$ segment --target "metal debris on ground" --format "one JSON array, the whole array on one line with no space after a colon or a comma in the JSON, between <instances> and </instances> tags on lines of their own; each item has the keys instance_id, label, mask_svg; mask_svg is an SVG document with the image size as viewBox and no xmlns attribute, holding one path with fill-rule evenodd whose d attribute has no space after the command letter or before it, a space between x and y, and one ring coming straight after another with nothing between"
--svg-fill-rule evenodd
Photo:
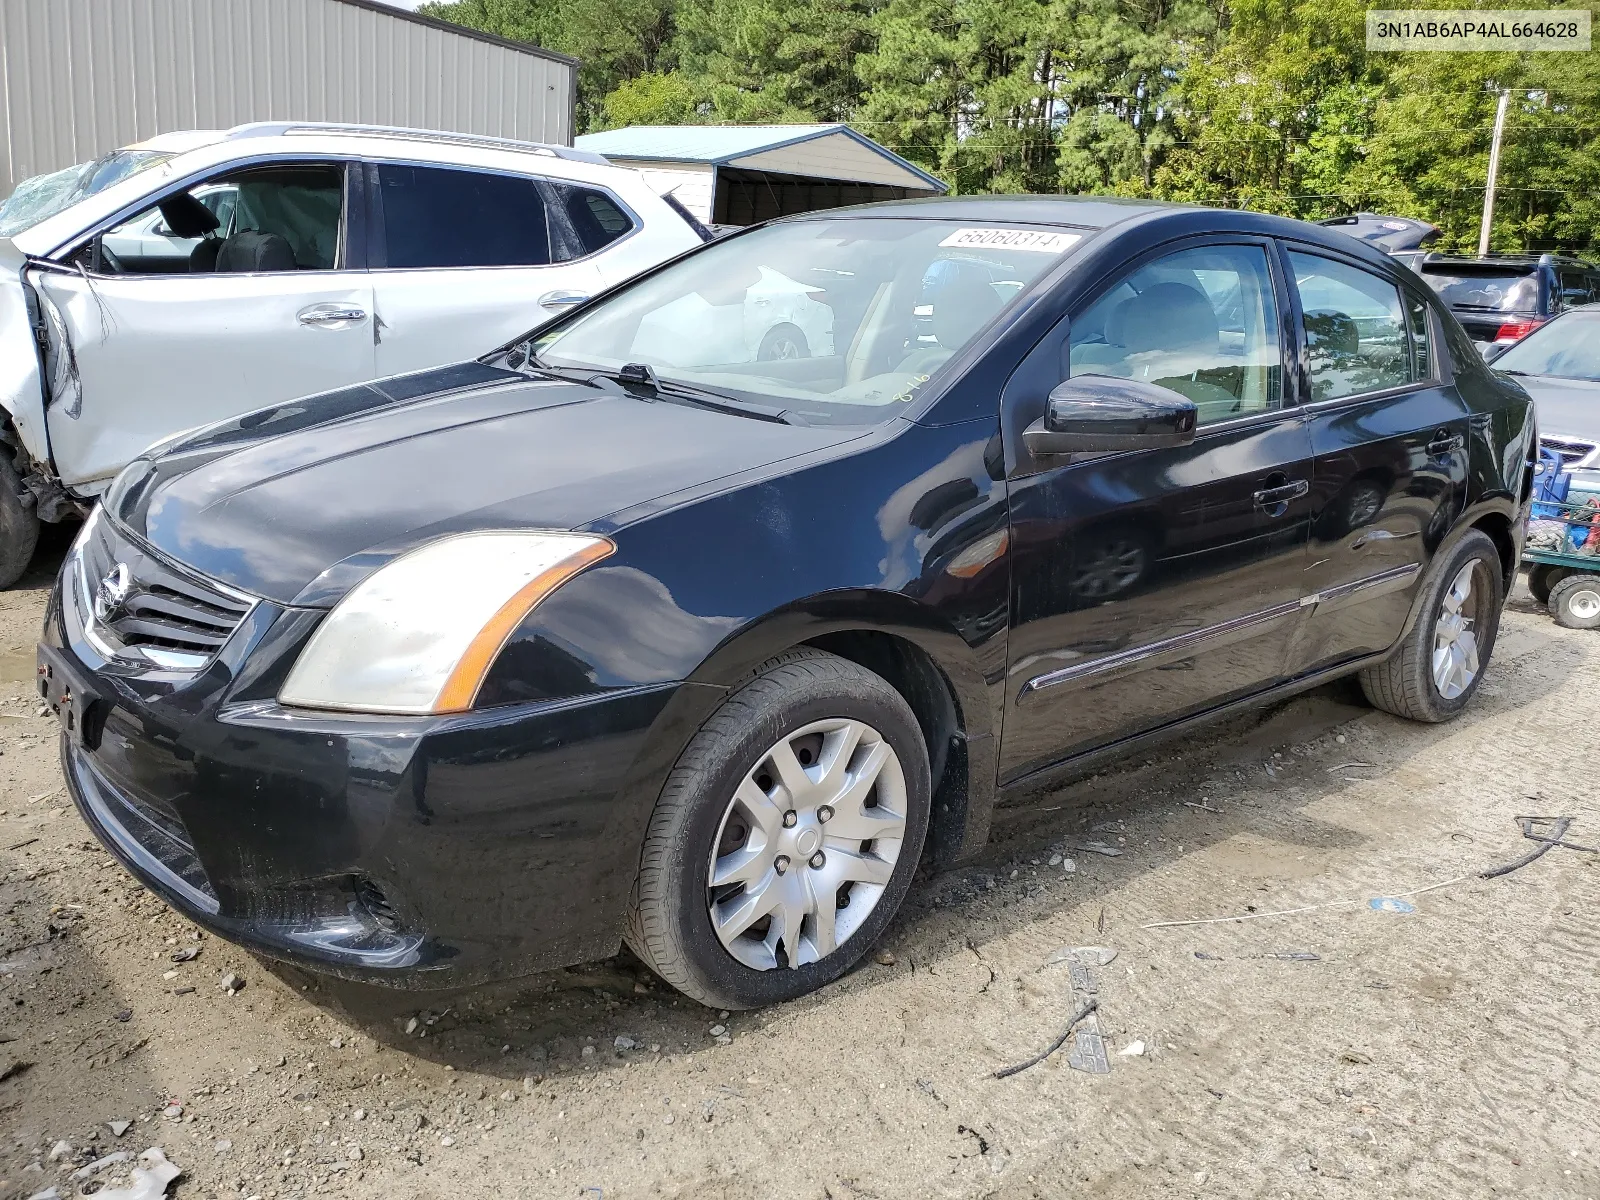
<instances>
[{"instance_id":1,"label":"metal debris on ground","mask_svg":"<svg viewBox=\"0 0 1600 1200\"><path fill-rule=\"evenodd\" d=\"M181 1174L181 1170L167 1159L160 1147L152 1147L141 1154L132 1170L130 1183L126 1187L108 1188L95 1193L97 1200L159 1200L166 1195L168 1187Z\"/></svg>"},{"instance_id":2,"label":"metal debris on ground","mask_svg":"<svg viewBox=\"0 0 1600 1200\"><path fill-rule=\"evenodd\" d=\"M1089 1014L1079 1023L1073 1035L1073 1044L1067 1055L1068 1068L1092 1074L1106 1074L1111 1071L1097 1011ZM1114 948L1099 946L1068 948L1069 973L1075 1001L1081 1002L1098 997L1098 981L1091 968L1110 964L1118 955Z\"/></svg>"},{"instance_id":3,"label":"metal debris on ground","mask_svg":"<svg viewBox=\"0 0 1600 1200\"><path fill-rule=\"evenodd\" d=\"M1063 1031L1044 1051L1023 1062L996 1070L991 1077L998 1079L1004 1079L1019 1073L1044 1061L1064 1044L1072 1034L1077 1024L1098 1008L1098 999L1090 998L1076 1010Z\"/></svg>"},{"instance_id":4,"label":"metal debris on ground","mask_svg":"<svg viewBox=\"0 0 1600 1200\"><path fill-rule=\"evenodd\" d=\"M1587 853L1600 853L1600 848L1581 845L1563 840L1577 818L1569 816L1556 817L1542 816L1519 816L1514 819L1520 824L1524 838L1540 843L1536 849L1511 862L1485 869L1479 873L1479 878L1488 879L1503 876L1528 865L1556 847ZM1547 833L1536 831L1535 825L1553 826Z\"/></svg>"},{"instance_id":5,"label":"metal debris on ground","mask_svg":"<svg viewBox=\"0 0 1600 1200\"><path fill-rule=\"evenodd\" d=\"M1118 951L1114 948L1102 946L1063 946L1054 951L1046 958L1045 965L1057 965L1064 962L1079 963L1090 966L1107 966L1117 957Z\"/></svg>"},{"instance_id":6,"label":"metal debris on ground","mask_svg":"<svg viewBox=\"0 0 1600 1200\"><path fill-rule=\"evenodd\" d=\"M1351 768L1370 768L1372 764L1359 761L1351 761L1324 768L1325 772L1332 773Z\"/></svg>"},{"instance_id":7,"label":"metal debris on ground","mask_svg":"<svg viewBox=\"0 0 1600 1200\"><path fill-rule=\"evenodd\" d=\"M1222 815L1222 810L1211 807L1202 802L1182 801L1182 805L1202 811L1218 815Z\"/></svg>"},{"instance_id":8,"label":"metal debris on ground","mask_svg":"<svg viewBox=\"0 0 1600 1200\"><path fill-rule=\"evenodd\" d=\"M1259 957L1288 961L1301 961L1308 962L1321 961L1321 956L1313 952L1307 951L1281 951L1266 954Z\"/></svg>"},{"instance_id":9,"label":"metal debris on ground","mask_svg":"<svg viewBox=\"0 0 1600 1200\"><path fill-rule=\"evenodd\" d=\"M1069 841L1065 843L1069 848L1080 851L1098 854L1109 857L1118 857L1124 852L1121 848L1098 841Z\"/></svg>"}]
</instances>

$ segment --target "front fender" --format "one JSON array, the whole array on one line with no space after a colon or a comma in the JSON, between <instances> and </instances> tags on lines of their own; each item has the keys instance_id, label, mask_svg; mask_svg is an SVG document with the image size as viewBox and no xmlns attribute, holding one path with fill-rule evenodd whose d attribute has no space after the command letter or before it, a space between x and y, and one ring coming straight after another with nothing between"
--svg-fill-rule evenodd
<instances>
[{"instance_id":1,"label":"front fender","mask_svg":"<svg viewBox=\"0 0 1600 1200\"><path fill-rule=\"evenodd\" d=\"M33 462L48 466L50 454L45 415L44 372L35 333L42 318L37 299L25 275L29 260L9 239L0 238L0 407L8 413L20 447Z\"/></svg>"}]
</instances>

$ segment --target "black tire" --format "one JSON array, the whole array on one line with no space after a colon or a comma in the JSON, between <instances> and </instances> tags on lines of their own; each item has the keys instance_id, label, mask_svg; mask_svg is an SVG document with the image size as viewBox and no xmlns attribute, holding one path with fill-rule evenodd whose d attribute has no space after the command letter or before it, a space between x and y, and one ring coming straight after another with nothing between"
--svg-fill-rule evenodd
<instances>
[{"instance_id":1,"label":"black tire","mask_svg":"<svg viewBox=\"0 0 1600 1200\"><path fill-rule=\"evenodd\" d=\"M849 661L820 651L802 650L772 659L724 702L689 742L665 783L648 826L625 929L627 945L668 984L712 1008L745 1009L781 1002L809 993L844 974L873 945L897 911L912 881L926 834L931 795L928 754L917 719L903 697L883 678ZM786 734L831 718L850 718L870 725L897 755L905 785L906 819L899 855L875 905L850 935L830 953L796 967L753 968L738 960L716 935L710 911L707 874L713 848L727 835L723 822L736 789Z\"/></svg>"},{"instance_id":2,"label":"black tire","mask_svg":"<svg viewBox=\"0 0 1600 1200\"><path fill-rule=\"evenodd\" d=\"M770 361L804 359L810 357L809 345L803 331L793 323L782 323L770 329L764 337L758 351L758 361Z\"/></svg>"},{"instance_id":3,"label":"black tire","mask_svg":"<svg viewBox=\"0 0 1600 1200\"><path fill-rule=\"evenodd\" d=\"M1571 573L1568 569L1548 564L1536 563L1529 568L1527 585L1530 593L1539 604L1547 605L1553 588L1563 577Z\"/></svg>"},{"instance_id":4,"label":"black tire","mask_svg":"<svg viewBox=\"0 0 1600 1200\"><path fill-rule=\"evenodd\" d=\"M31 499L24 499L25 490L9 456L0 451L0 589L11 587L25 574L32 561L39 534L39 521Z\"/></svg>"},{"instance_id":5,"label":"black tire","mask_svg":"<svg viewBox=\"0 0 1600 1200\"><path fill-rule=\"evenodd\" d=\"M1547 605L1556 622L1564 627L1576 629L1592 629L1600 627L1600 574L1573 573L1559 580L1548 594Z\"/></svg>"},{"instance_id":6,"label":"black tire","mask_svg":"<svg viewBox=\"0 0 1600 1200\"><path fill-rule=\"evenodd\" d=\"M1456 717L1470 702L1487 670L1498 628L1504 596L1501 559L1494 543L1482 531L1472 530L1449 553L1437 560L1428 576L1419 618L1395 652L1383 663L1360 672L1359 679L1367 699L1375 708L1423 723L1440 723ZM1457 695L1446 697L1435 682L1432 664L1437 623L1444 611L1445 594L1468 563L1476 564L1470 580L1474 598L1473 630L1479 667L1467 686Z\"/></svg>"}]
</instances>

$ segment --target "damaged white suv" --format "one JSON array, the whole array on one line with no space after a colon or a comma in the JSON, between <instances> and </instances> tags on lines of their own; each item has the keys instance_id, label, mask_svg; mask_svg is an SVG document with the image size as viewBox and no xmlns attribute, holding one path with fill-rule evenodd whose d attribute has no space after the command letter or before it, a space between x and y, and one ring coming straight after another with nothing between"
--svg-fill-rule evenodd
<instances>
[{"instance_id":1,"label":"damaged white suv","mask_svg":"<svg viewBox=\"0 0 1600 1200\"><path fill-rule=\"evenodd\" d=\"M185 430L309 394L476 357L589 297L710 237L675 201L657 195L638 173L568 148L421 131L317 124L270 123L159 136L82 166L24 182L0 207L0 512L0 588L26 571L41 522L83 513L123 466L152 444Z\"/></svg>"}]
</instances>

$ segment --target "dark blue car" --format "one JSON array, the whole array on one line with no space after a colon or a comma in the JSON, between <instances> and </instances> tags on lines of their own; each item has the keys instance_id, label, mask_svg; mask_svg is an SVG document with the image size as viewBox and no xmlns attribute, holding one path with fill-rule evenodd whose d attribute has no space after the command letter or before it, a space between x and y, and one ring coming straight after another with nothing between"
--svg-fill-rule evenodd
<instances>
[{"instance_id":1,"label":"dark blue car","mask_svg":"<svg viewBox=\"0 0 1600 1200\"><path fill-rule=\"evenodd\" d=\"M1091 200L996 197L885 205L785 219L705 245L481 360L283 404L158 447L125 470L65 560L39 652L40 689L62 718L62 761L76 804L110 851L167 901L226 938L318 970L416 988L535 972L630 946L665 979L705 1004L745 1008L804 994L848 970L893 918L920 861L945 866L980 852L997 799L1236 709L1354 673L1378 708L1430 723L1459 714L1482 679L1519 552L1536 440L1528 395L1488 367L1420 277L1336 230L1246 213ZM751 285L779 276L833 310L832 353L706 364L705 345L742 345Z\"/></svg>"}]
</instances>

